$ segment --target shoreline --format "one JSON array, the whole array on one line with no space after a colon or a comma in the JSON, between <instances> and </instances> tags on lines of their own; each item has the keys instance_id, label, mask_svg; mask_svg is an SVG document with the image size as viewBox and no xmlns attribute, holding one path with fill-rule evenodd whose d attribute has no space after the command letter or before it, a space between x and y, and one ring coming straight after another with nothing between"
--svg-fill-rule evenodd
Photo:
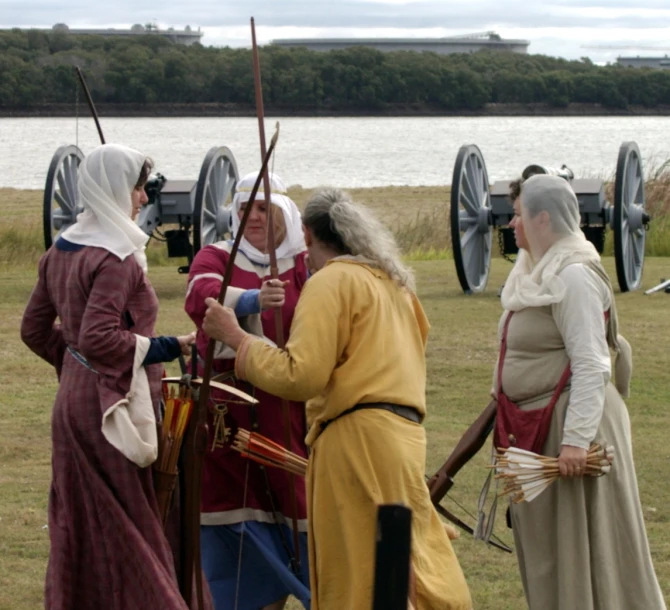
<instances>
[{"instance_id":1,"label":"shoreline","mask_svg":"<svg viewBox=\"0 0 670 610\"><path fill-rule=\"evenodd\" d=\"M482 109L450 111L422 106L397 106L367 111L352 109L307 109L265 107L266 118L279 117L332 118L347 117L374 118L401 117L547 117L650 116L670 116L670 106L661 106L653 108L634 106L624 109L606 108L597 104L574 104L561 108L552 107L547 104L487 104ZM122 117L143 118L256 117L255 108L251 105L207 103L185 104L102 104L95 106L100 117ZM80 103L78 111L74 104L50 104L26 107L0 107L0 118L45 118L87 116L91 113L84 103Z\"/></svg>"}]
</instances>

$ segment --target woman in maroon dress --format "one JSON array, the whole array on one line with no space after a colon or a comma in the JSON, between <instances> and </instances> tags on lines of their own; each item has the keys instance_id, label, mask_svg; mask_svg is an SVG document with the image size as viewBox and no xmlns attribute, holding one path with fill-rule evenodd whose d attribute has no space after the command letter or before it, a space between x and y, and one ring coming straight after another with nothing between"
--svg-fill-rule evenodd
<instances>
[{"instance_id":1,"label":"woman in maroon dress","mask_svg":"<svg viewBox=\"0 0 670 610\"><path fill-rule=\"evenodd\" d=\"M306 512L304 479L295 476L300 547L300 570L296 570L293 535L291 529L293 511L289 474L275 468L265 468L244 458L230 447L237 429L254 430L280 444L285 444L281 399L233 379L234 352L224 344L216 344L214 371L228 378L228 382L255 396L260 404L255 407L231 403L226 395L212 392L209 445L204 462L201 525L203 566L217 610L283 609L287 595L293 594L309 609ZM300 213L293 201L286 196L286 187L277 176L270 174L271 196L279 278L270 280L267 237L268 203L261 189L253 205L234 265L231 286L227 291L226 306L233 307L245 328L269 341L276 341L273 307L281 307L283 326L287 335L301 290L308 276L305 247ZM185 306L186 311L198 327L197 346L201 359L206 353L208 338L201 329L207 297L218 297L233 242L223 241L200 249L191 266ZM290 403L291 451L306 457L304 403ZM252 172L239 181L233 203L232 232L237 232L257 174Z\"/></svg>"},{"instance_id":2,"label":"woman in maroon dress","mask_svg":"<svg viewBox=\"0 0 670 610\"><path fill-rule=\"evenodd\" d=\"M103 145L86 157L79 168L78 197L85 210L71 225L40 260L38 280L22 319L21 336L30 349L57 369L59 387L52 415L52 479L49 501L49 531L51 543L46 579L45 607L50 610L125 610L147 608L182 610L188 608L179 593L171 549L163 531L153 488L151 464L157 457L157 425L163 362L174 359L192 343L195 336L153 337L159 302L147 278L144 249L148 236L133 222L146 198L144 186L152 166L143 154L123 146Z\"/></svg>"}]
</instances>

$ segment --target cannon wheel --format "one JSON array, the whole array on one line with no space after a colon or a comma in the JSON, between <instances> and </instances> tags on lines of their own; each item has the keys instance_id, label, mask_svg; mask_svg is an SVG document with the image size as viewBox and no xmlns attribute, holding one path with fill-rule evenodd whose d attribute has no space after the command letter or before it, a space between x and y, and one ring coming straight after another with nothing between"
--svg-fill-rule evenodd
<instances>
[{"instance_id":1,"label":"cannon wheel","mask_svg":"<svg viewBox=\"0 0 670 610\"><path fill-rule=\"evenodd\" d=\"M461 287L466 294L479 293L485 289L489 273L492 250L492 234L491 203L488 176L484 160L480 150L476 145L464 145L459 150L455 164L452 181L450 216L452 247L457 274Z\"/></svg>"},{"instance_id":2,"label":"cannon wheel","mask_svg":"<svg viewBox=\"0 0 670 610\"><path fill-rule=\"evenodd\" d=\"M59 234L74 223L80 210L77 210L77 186L78 168L85 155L78 147L73 145L65 145L58 148L52 159L48 170L44 193L43 206L43 228L45 249L49 249Z\"/></svg>"},{"instance_id":3,"label":"cannon wheel","mask_svg":"<svg viewBox=\"0 0 670 610\"><path fill-rule=\"evenodd\" d=\"M203 162L197 184L194 206L193 227L193 251L194 255L203 247L221 240L229 229L230 210L228 206L232 201L239 178L237 166L232 152L226 147L214 147L209 150Z\"/></svg>"},{"instance_id":4,"label":"cannon wheel","mask_svg":"<svg viewBox=\"0 0 670 610\"><path fill-rule=\"evenodd\" d=\"M622 292L633 291L639 288L641 283L644 259L646 228L649 219L645 211L644 179L640 152L636 142L624 142L619 149L615 181L614 207L612 219L612 226L614 234L614 248L617 278Z\"/></svg>"}]
</instances>

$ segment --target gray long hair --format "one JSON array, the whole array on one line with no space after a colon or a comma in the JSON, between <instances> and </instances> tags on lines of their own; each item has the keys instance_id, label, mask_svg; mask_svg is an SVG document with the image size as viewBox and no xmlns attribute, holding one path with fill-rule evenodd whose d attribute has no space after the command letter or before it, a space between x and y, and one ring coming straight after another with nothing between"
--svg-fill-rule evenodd
<instances>
[{"instance_id":1,"label":"gray long hair","mask_svg":"<svg viewBox=\"0 0 670 610\"><path fill-rule=\"evenodd\" d=\"M303 212L303 222L312 232L318 240L333 249L341 255L349 255L364 259L387 273L389 277L402 286L415 291L414 272L402 262L400 251L391 233L368 209L353 202L348 194L336 188L323 188L314 193L310 198Z\"/></svg>"}]
</instances>

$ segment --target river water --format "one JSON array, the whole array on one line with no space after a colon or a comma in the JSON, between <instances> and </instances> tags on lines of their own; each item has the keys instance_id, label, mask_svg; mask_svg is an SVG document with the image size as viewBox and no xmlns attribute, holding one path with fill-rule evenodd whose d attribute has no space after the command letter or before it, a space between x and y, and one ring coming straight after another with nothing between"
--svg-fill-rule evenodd
<instances>
[{"instance_id":1,"label":"river water","mask_svg":"<svg viewBox=\"0 0 670 610\"><path fill-rule=\"evenodd\" d=\"M670 117L494 117L366 118L293 118L267 119L266 128L268 141L277 119L282 126L273 169L290 185L298 184L308 188L326 184L343 187L371 187L389 185L445 185L451 183L454 162L461 144L476 144L481 148L487 167L490 181L517 177L523 168L532 163L553 166L568 165L578 177L610 177L614 174L620 143L631 140L637 142L647 169L670 159ZM257 123L255 118L103 118L101 122L106 140L137 148L153 158L157 170L170 179L197 179L202 162L210 147L226 146L233 152L241 175L257 169L260 164ZM0 118L0 187L43 188L50 161L57 148L64 144L77 144L85 154L100 143L94 123L88 115L78 118Z\"/></svg>"}]
</instances>

